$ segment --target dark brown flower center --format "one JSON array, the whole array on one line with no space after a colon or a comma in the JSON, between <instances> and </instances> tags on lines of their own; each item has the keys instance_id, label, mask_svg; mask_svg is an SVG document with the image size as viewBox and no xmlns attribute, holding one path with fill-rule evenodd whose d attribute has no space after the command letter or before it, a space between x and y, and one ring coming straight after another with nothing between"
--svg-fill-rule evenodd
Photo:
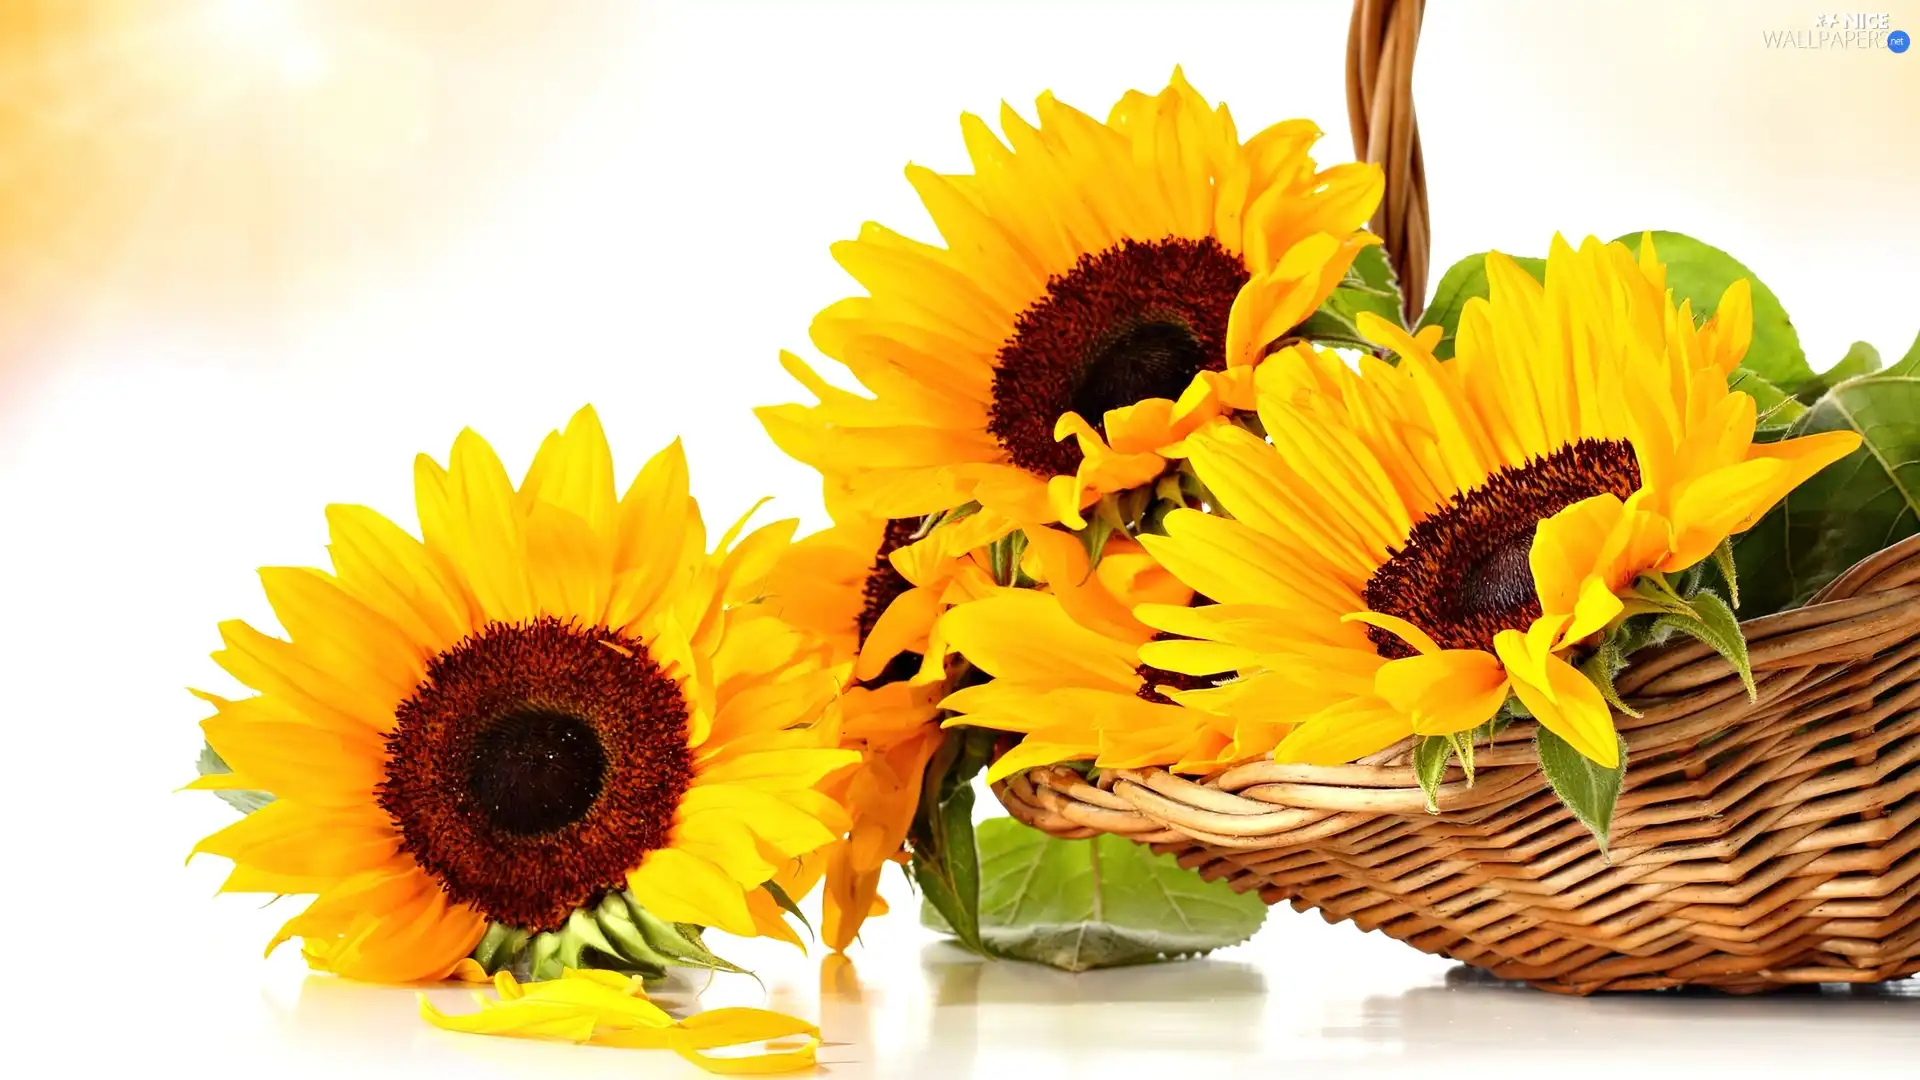
<instances>
[{"instance_id":1,"label":"dark brown flower center","mask_svg":"<svg viewBox=\"0 0 1920 1080\"><path fill-rule=\"evenodd\" d=\"M1015 464L1043 476L1074 473L1082 457L1075 443L1052 438L1059 416L1072 410L1103 431L1105 412L1150 398L1178 398L1199 371L1224 369L1228 315L1249 275L1242 261L1210 237L1197 240L1173 238L1149 242L1123 240L1118 246L1082 256L1073 269L1050 280L1045 295L1017 317L1014 334L998 352L989 427Z\"/></svg>"},{"instance_id":2,"label":"dark brown flower center","mask_svg":"<svg viewBox=\"0 0 1920 1080\"><path fill-rule=\"evenodd\" d=\"M1530 554L1538 523L1587 498L1608 492L1625 499L1640 487L1640 471L1630 444L1621 440L1581 440L1521 466L1505 468L1478 487L1455 496L1449 504L1416 525L1404 546L1370 577L1364 594L1369 610L1403 618L1423 630L1443 649L1493 650L1494 636L1506 629L1525 630L1542 612L1531 569ZM1386 630L1367 628L1379 655L1391 659L1415 655L1415 649Z\"/></svg>"},{"instance_id":3,"label":"dark brown flower center","mask_svg":"<svg viewBox=\"0 0 1920 1080\"><path fill-rule=\"evenodd\" d=\"M1173 704L1172 700L1160 692L1156 687L1167 686L1180 690L1208 689L1218 684L1219 676L1197 676L1174 672L1145 665L1137 665L1134 672L1142 681L1135 695L1144 700L1160 704Z\"/></svg>"},{"instance_id":4,"label":"dark brown flower center","mask_svg":"<svg viewBox=\"0 0 1920 1080\"><path fill-rule=\"evenodd\" d=\"M913 587L889 560L891 553L914 542L924 523L919 519L892 519L886 525L871 568L863 585L863 606L857 618L857 642L863 647L880 618L896 599ZM861 685L875 688L906 679L919 670L921 654L903 651L891 657L882 672Z\"/></svg>"},{"instance_id":5,"label":"dark brown flower center","mask_svg":"<svg viewBox=\"0 0 1920 1080\"><path fill-rule=\"evenodd\" d=\"M641 643L612 631L543 618L524 624L491 623L433 660L422 682L396 712L396 727L387 739L388 763L378 800L402 833L402 848L439 882L452 900L471 905L497 921L532 930L556 929L574 909L623 884L647 852L666 845L675 812L692 776L686 705L677 684L652 660Z\"/></svg>"}]
</instances>

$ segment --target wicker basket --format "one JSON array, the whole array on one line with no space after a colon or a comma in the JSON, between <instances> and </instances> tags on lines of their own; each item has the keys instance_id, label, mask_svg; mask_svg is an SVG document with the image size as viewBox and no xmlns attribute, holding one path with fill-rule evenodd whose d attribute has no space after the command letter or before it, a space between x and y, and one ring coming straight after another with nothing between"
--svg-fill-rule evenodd
<instances>
[{"instance_id":1,"label":"wicker basket","mask_svg":"<svg viewBox=\"0 0 1920 1080\"><path fill-rule=\"evenodd\" d=\"M1745 623L1760 699L1751 704L1730 665L1698 644L1639 655L1618 685L1643 716L1614 716L1632 759L1613 826L1610 859L1550 791L1533 758L1530 724L1514 725L1478 757L1472 786L1451 765L1433 816L1412 774L1410 742L1353 765L1321 768L1252 761L1195 782L1156 769L1106 771L1092 784L1070 768L1042 768L1009 778L994 789L1013 816L1061 838L1123 834L1267 900L1383 932L1421 949L1547 989L1575 994L1695 985L1747 993L1791 984L1880 981L1920 973L1920 625L1920 536L1865 559L1802 608ZM1358 0L1349 37L1349 101L1356 152L1386 170L1386 198L1376 219L1416 316L1428 263L1424 171L1411 100L1411 66L1423 5L1416 0Z\"/></svg>"},{"instance_id":2,"label":"wicker basket","mask_svg":"<svg viewBox=\"0 0 1920 1080\"><path fill-rule=\"evenodd\" d=\"M1621 689L1643 716L1615 716L1632 760L1613 826L1610 860L1548 788L1532 756L1530 732L1518 724L1478 755L1475 783L1450 771L1432 816L1412 775L1409 743L1349 766L1319 767L1251 761L1196 783L1155 769L1102 773L1096 786L1066 767L1040 768L1008 779L995 790L1012 815L1058 837L1123 834L1265 899L1386 933L1427 952L1486 968L1498 977L1574 994L1696 985L1747 993L1789 984L1880 981L1920 973L1920 638L1920 535L1860 562L1807 606L1745 623L1760 699L1752 704L1728 663L1699 645L1643 653L1621 679Z\"/></svg>"}]
</instances>

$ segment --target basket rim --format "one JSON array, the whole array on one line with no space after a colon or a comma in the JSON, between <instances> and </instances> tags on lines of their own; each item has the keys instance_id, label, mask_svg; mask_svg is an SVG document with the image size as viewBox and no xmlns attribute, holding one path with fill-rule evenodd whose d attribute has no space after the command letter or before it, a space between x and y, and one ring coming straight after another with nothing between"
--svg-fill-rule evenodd
<instances>
[{"instance_id":1,"label":"basket rim","mask_svg":"<svg viewBox=\"0 0 1920 1080\"><path fill-rule=\"evenodd\" d=\"M1180 775L1163 766L1083 772L1063 764L1036 766L995 782L996 797L1018 818L1039 814L1085 836L1104 830L1152 842L1196 841L1230 847L1246 846L1234 834L1265 835L1331 814L1426 814L1426 794L1410 777L1412 737L1351 764L1338 765L1282 764L1263 754L1205 774ZM1872 657L1886 645L1916 636L1912 626L1920 620L1920 533L1876 551L1833 579L1805 605L1743 622L1760 698L1751 704L1730 663L1703 645L1691 642L1650 649L1620 680L1621 691L1642 715L1613 714L1632 755L1641 756L1738 725L1773 722L1767 706L1802 686L1817 666L1845 665ZM1494 803L1517 783L1537 778L1530 736L1533 720L1517 722L1495 745L1478 751L1475 784L1451 764L1436 798L1443 814ZM1068 801L1076 803L1069 825L1059 814ZM1292 823L1275 815L1307 815Z\"/></svg>"}]
</instances>

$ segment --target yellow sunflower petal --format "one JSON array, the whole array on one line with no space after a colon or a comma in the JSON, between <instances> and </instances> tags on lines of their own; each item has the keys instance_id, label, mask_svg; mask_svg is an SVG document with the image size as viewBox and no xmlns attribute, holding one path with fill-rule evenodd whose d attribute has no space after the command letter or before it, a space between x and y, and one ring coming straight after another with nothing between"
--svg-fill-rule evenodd
<instances>
[{"instance_id":1,"label":"yellow sunflower petal","mask_svg":"<svg viewBox=\"0 0 1920 1080\"><path fill-rule=\"evenodd\" d=\"M1412 732L1421 735L1448 735L1472 729L1492 718L1507 698L1509 685L1506 671L1494 655L1481 651L1455 649L1395 660L1380 667L1375 684L1382 699L1410 717Z\"/></svg>"},{"instance_id":2,"label":"yellow sunflower petal","mask_svg":"<svg viewBox=\"0 0 1920 1080\"><path fill-rule=\"evenodd\" d=\"M628 874L628 886L639 903L661 919L709 926L749 938L758 932L740 884L717 865L669 846L648 853L640 867Z\"/></svg>"},{"instance_id":3,"label":"yellow sunflower petal","mask_svg":"<svg viewBox=\"0 0 1920 1080\"><path fill-rule=\"evenodd\" d=\"M1509 629L1496 636L1496 650L1512 681L1513 690L1536 720L1585 756L1608 769L1618 766L1619 751L1610 711L1598 688L1570 664L1550 652L1538 657L1528 655L1527 635Z\"/></svg>"}]
</instances>

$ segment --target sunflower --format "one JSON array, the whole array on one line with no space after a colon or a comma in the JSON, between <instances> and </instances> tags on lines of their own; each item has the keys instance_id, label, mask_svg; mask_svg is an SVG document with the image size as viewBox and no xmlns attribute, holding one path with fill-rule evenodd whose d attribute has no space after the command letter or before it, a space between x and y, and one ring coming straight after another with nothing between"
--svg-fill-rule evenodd
<instances>
[{"instance_id":1,"label":"sunflower","mask_svg":"<svg viewBox=\"0 0 1920 1080\"><path fill-rule=\"evenodd\" d=\"M1318 170L1307 152L1321 132L1304 120L1275 124L1242 143L1226 108L1211 109L1178 72L1158 96L1129 91L1102 123L1043 94L1036 128L1003 106L1004 143L975 115L961 118L973 173L946 176L915 165L906 171L948 246L921 244L875 224L834 247L835 258L869 293L831 305L814 320L811 337L822 352L846 366L872 397L836 388L791 354L781 362L819 401L761 409L763 424L786 453L844 481L865 510L884 519L916 518L979 503L972 527L991 538L1021 524L1086 525L1082 511L1104 494L1144 485L1163 471L1165 450L1228 406L1251 407L1250 374L1268 346L1319 307L1372 237L1359 230L1382 196L1379 170L1361 163Z\"/></svg>"},{"instance_id":2,"label":"sunflower","mask_svg":"<svg viewBox=\"0 0 1920 1080\"><path fill-rule=\"evenodd\" d=\"M1131 540L1108 540L1099 563L1089 574L1084 553L1074 567L1064 547L1032 562L1036 571L1050 563L1059 584L1085 579L1068 593L1014 587L955 606L940 618L940 631L949 646L991 679L953 691L940 705L954 714L947 722L1020 733L1025 737L987 770L990 781L1034 765L1089 758L1102 767L1128 767L1168 761L1187 771L1202 771L1234 759L1235 740L1229 723L1205 713L1177 707L1167 695L1214 685L1213 678L1156 669L1141 662L1138 651L1155 633L1137 622L1105 619L1084 594L1092 591L1123 610L1142 603L1186 604L1193 595ZM1080 540L1054 530L1028 530L1037 541L1046 534L1062 537L1078 552Z\"/></svg>"},{"instance_id":3,"label":"sunflower","mask_svg":"<svg viewBox=\"0 0 1920 1080\"><path fill-rule=\"evenodd\" d=\"M837 687L824 646L750 601L789 542L792 521L739 537L744 520L709 550L678 442L649 460L623 498L616 496L609 448L593 410L583 409L562 433L550 434L518 489L480 436L463 431L445 469L424 455L415 463L416 495L424 543L365 507L329 508L332 570L263 569L263 584L287 640L229 621L217 662L258 694L233 701L207 695L217 713L202 724L211 745L235 772L195 785L259 788L277 799L194 847L236 863L222 890L318 895L273 941L299 937L313 966L376 982L444 977L493 923L536 931L555 929L574 911L622 888L660 919L786 937L780 906L762 887L845 830L845 814L819 789L858 759L821 718Z\"/></svg>"},{"instance_id":4,"label":"sunflower","mask_svg":"<svg viewBox=\"0 0 1920 1080\"><path fill-rule=\"evenodd\" d=\"M765 600L770 611L824 640L846 684L838 704L842 745L861 753L862 767L844 775L835 793L853 818L847 836L827 850L822 938L836 952L850 947L866 917L886 910L877 893L882 871L901 849L918 803L926 764L943 740L937 720L946 651L929 643L939 612L954 601L992 590L992 582L975 558L947 556L938 542L928 544L922 519L890 520L867 516L830 491L828 503L834 526L793 543L768 576Z\"/></svg>"},{"instance_id":5,"label":"sunflower","mask_svg":"<svg viewBox=\"0 0 1920 1080\"><path fill-rule=\"evenodd\" d=\"M1271 444L1235 425L1215 424L1187 441L1193 467L1227 517L1176 509L1145 545L1178 578L1216 602L1212 607L1143 606L1135 613L1153 627L1191 639L1148 643L1143 661L1180 673L1242 672L1241 680L1180 694L1181 703L1236 717L1243 736L1265 726L1270 736L1241 747L1308 764L1349 762L1409 736L1460 733L1491 719L1512 692L1537 721L1601 765L1618 765L1617 741L1603 693L1568 660L1621 615L1640 576L1678 572L1697 564L1806 478L1854 449L1858 436L1843 431L1756 445L1756 402L1726 382L1751 339L1750 287L1737 281L1700 328L1686 302L1676 308L1649 236L1636 259L1626 246L1588 240L1577 252L1556 236L1541 285L1506 257L1488 256L1489 297L1465 306L1454 361L1438 363L1430 352L1437 332L1413 337L1375 318L1362 329L1401 356L1397 367L1366 359L1356 374L1334 355L1296 346L1261 367L1258 413Z\"/></svg>"}]
</instances>

